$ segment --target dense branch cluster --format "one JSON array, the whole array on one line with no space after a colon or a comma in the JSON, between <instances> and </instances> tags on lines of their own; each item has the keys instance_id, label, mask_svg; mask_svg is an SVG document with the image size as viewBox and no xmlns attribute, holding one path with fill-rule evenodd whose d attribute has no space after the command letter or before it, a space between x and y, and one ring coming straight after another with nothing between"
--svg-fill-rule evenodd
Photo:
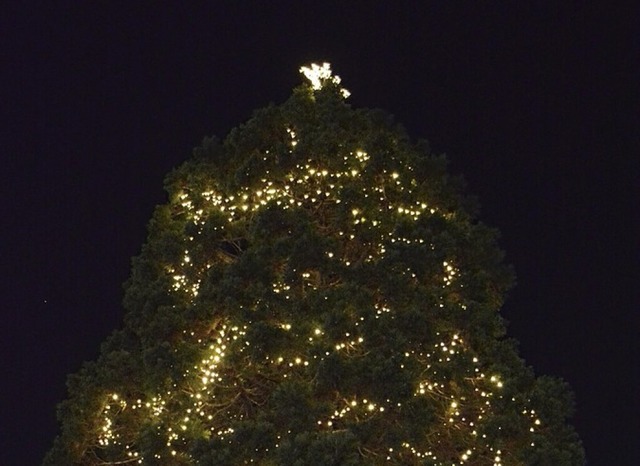
<instances>
[{"instance_id":1,"label":"dense branch cluster","mask_svg":"<svg viewBox=\"0 0 640 466\"><path fill-rule=\"evenodd\" d=\"M149 227L149 239L134 263L125 298L126 324L103 345L100 358L69 379L70 398L59 409L64 430L44 463L55 464L350 465L362 464L419 465L576 465L584 462L579 441L565 421L571 402L565 386L554 379L534 377L505 336L498 312L512 278L495 243L496 233L475 220L471 201L461 195L458 181L447 174L444 158L430 154L425 144L412 144L398 125L380 111L352 109L345 101L347 94L327 67L302 68L311 83L300 86L286 103L259 110L246 124L232 131L223 143L207 138L189 161L167 177L168 203L157 208Z\"/></svg>"}]
</instances>

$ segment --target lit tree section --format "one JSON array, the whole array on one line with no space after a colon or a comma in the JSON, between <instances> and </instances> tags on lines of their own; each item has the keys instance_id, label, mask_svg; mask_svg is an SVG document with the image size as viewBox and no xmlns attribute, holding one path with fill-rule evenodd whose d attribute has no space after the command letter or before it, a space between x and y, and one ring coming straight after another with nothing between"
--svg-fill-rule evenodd
<instances>
[{"instance_id":1,"label":"lit tree section","mask_svg":"<svg viewBox=\"0 0 640 466\"><path fill-rule=\"evenodd\" d=\"M234 130L222 144L207 139L192 158L167 178L168 204L158 207L149 226L149 239L134 265L125 300L128 313L124 329L115 333L103 348L101 359L70 380L71 398L60 407L63 432L49 456L49 465L63 460L72 464L318 464L465 465L583 464L580 442L565 421L570 400L562 383L546 378L536 379L505 338L498 311L512 278L495 243L495 233L477 221L453 178L447 174L444 159L411 142L391 118L378 111L352 109L345 101L348 94L326 64L300 68L308 83L297 88L287 102L258 111L246 124Z\"/></svg>"}]
</instances>

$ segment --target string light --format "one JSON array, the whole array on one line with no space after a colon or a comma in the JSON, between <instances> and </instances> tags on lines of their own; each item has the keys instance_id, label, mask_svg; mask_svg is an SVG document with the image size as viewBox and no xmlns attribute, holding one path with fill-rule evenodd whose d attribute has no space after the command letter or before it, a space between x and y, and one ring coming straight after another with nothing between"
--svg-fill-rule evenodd
<instances>
[{"instance_id":1,"label":"string light","mask_svg":"<svg viewBox=\"0 0 640 466\"><path fill-rule=\"evenodd\" d=\"M428 216L451 220L453 214L446 213L409 177L414 167L400 166L377 177L369 173L371 155L360 147L346 152L340 164L327 165L320 159L311 158L295 164L283 174L272 177L267 169L260 179L227 192L218 186L207 186L200 190L183 190L174 197L174 204L187 219L198 227L191 238L195 246L182 250L174 263L165 264L170 294L186 297L188 304L196 304L210 270L219 258L198 252L199 239L209 218L214 217L226 220L213 228L223 237L239 225L248 224L266 209L289 210L306 209L318 216L342 213L348 220L329 249L322 251L324 259L343 268L379 263L400 247L435 250L429 238L400 234L397 226L403 222L418 222ZM166 451L154 454L155 459L176 457L189 458L188 447L191 436L199 435L222 442L231 442L235 432L234 426L245 419L245 414L229 398L230 391L252 396L225 364L231 356L249 361L252 347L250 320L235 326L230 318L217 323L211 331L183 333L184 339L198 348L199 360L176 380L171 391L150 395L140 391L130 399L123 393L106 394L101 413L97 442L100 447L120 447L123 458L145 465L145 459L133 442L118 433L128 410L152 421L165 441ZM487 436L483 426L494 411L507 383L501 374L491 372L467 339L463 329L454 327L437 333L436 342L428 346L420 342L399 350L401 371L409 364L419 368L420 379L413 381L412 391L415 400L427 400L436 407L435 418L443 431L430 438L428 448L408 440L379 452L389 461L400 465L409 456L441 465L463 464L491 451L494 466L503 466L504 453L496 447L495 438ZM364 329L374 321L391 322L397 317L397 308L379 293L369 307L363 306L340 333L319 321L296 324L284 319L273 326L279 331L300 338L306 345L264 353L264 365L275 380L302 378L329 358L348 361L359 358L364 360L374 347ZM319 431L334 431L346 425L370 422L376 419L397 419L406 407L390 398L345 393L331 402L332 409L315 421ZM303 293L323 291L322 279L315 270L296 270L286 278L282 273L266 286L266 293L283 301L301 299ZM464 287L465 271L460 258L448 257L437 261L436 283L442 294L433 309L445 309L446 297ZM330 83L339 86L340 77L332 75L329 63L300 68L315 92ZM419 286L428 286L434 277L407 267L396 273ZM512 399L514 405L522 406L521 414L530 424L531 433L543 424L536 412L520 400ZM300 133L292 123L280 129L286 136L290 153L300 146ZM453 385L444 374L453 367L463 368L464 377ZM464 447L442 458L451 439L459 440ZM228 251L226 261L233 262L242 251L238 245L236 252ZM356 195L344 199L345 186L352 186ZM237 310L250 314L258 307L256 303ZM275 158L265 149L262 160L266 165ZM276 443L268 447L269 452L281 448L281 436ZM460 310L467 310L467 304L455 301ZM355 245L366 244L366 254ZM349 91L339 88L345 98Z\"/></svg>"}]
</instances>

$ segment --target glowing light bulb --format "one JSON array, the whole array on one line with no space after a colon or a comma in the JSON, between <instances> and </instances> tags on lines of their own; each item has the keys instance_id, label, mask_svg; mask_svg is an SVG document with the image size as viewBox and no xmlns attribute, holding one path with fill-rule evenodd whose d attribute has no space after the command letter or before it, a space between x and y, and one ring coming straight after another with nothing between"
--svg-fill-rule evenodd
<instances>
[{"instance_id":1,"label":"glowing light bulb","mask_svg":"<svg viewBox=\"0 0 640 466\"><path fill-rule=\"evenodd\" d=\"M325 62L321 65L313 63L308 67L302 66L299 71L310 81L313 90L320 90L327 82L334 84L339 85L341 81L340 77L336 75L333 77L331 68L329 62ZM350 95L350 92L341 87L340 91L343 97L346 98Z\"/></svg>"}]
</instances>

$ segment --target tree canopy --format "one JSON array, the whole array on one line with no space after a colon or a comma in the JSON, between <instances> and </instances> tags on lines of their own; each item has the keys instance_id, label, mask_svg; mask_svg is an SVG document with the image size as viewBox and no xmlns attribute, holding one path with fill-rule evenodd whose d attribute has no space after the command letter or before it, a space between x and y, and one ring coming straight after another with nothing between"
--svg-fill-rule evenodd
<instances>
[{"instance_id":1,"label":"tree canopy","mask_svg":"<svg viewBox=\"0 0 640 466\"><path fill-rule=\"evenodd\" d=\"M326 64L301 69L309 81L296 88L286 102L261 109L224 139L206 138L185 163L166 177L167 203L157 207L150 222L148 240L134 261L124 300L126 322L102 346L100 356L68 379L69 397L58 407L62 430L43 464L238 465L252 463L267 465L581 465L585 460L579 439L567 421L572 409L572 395L563 381L535 375L519 356L498 312L514 279L497 244L497 232L478 221L475 201L463 192L460 180L448 174L445 157L432 154L426 142L413 142L391 116L379 110L354 109L346 101L348 94Z\"/></svg>"}]
</instances>

